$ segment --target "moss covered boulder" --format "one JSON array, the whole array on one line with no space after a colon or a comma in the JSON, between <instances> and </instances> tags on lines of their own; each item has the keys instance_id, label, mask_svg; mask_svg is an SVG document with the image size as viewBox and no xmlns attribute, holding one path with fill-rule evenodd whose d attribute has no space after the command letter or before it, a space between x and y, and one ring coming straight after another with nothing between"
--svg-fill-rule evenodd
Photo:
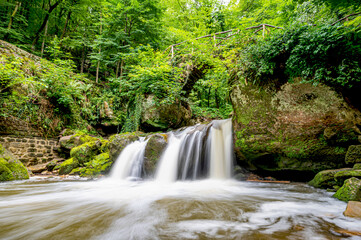
<instances>
[{"instance_id":1,"label":"moss covered boulder","mask_svg":"<svg viewBox=\"0 0 361 240\"><path fill-rule=\"evenodd\" d=\"M117 134L110 137L108 145L110 158L114 161L115 161L125 147L132 142L133 142L139 139L140 136L145 136L144 133L140 132L134 132L130 133L127 133Z\"/></svg>"},{"instance_id":2,"label":"moss covered boulder","mask_svg":"<svg viewBox=\"0 0 361 240\"><path fill-rule=\"evenodd\" d=\"M334 176L335 180L338 184L336 185L342 186L345 180L354 177L360 179L361 179L361 170L349 169L347 170L345 170L337 172Z\"/></svg>"},{"instance_id":3,"label":"moss covered boulder","mask_svg":"<svg viewBox=\"0 0 361 240\"><path fill-rule=\"evenodd\" d=\"M166 134L155 134L150 136L146 146L144 156L144 170L146 175L149 176L154 173L157 163L167 145L168 135Z\"/></svg>"},{"instance_id":4,"label":"moss covered boulder","mask_svg":"<svg viewBox=\"0 0 361 240\"><path fill-rule=\"evenodd\" d=\"M60 164L59 168L59 174L61 175L68 174L74 169L78 167L79 167L79 163L76 159L72 158L71 158Z\"/></svg>"},{"instance_id":5,"label":"moss covered boulder","mask_svg":"<svg viewBox=\"0 0 361 240\"><path fill-rule=\"evenodd\" d=\"M18 160L8 151L0 144L0 181L6 181L15 180L28 179L29 175L27 170L22 163Z\"/></svg>"},{"instance_id":6,"label":"moss covered boulder","mask_svg":"<svg viewBox=\"0 0 361 240\"><path fill-rule=\"evenodd\" d=\"M351 170L351 168L346 168L348 169L344 169L326 170L322 171L316 174L316 175L308 184L314 187L321 188L331 188L336 185L337 185L337 183L335 179L335 176L337 173Z\"/></svg>"},{"instance_id":7,"label":"moss covered boulder","mask_svg":"<svg viewBox=\"0 0 361 240\"><path fill-rule=\"evenodd\" d=\"M98 138L87 135L83 133L79 133L75 134L67 136L62 136L59 140L60 149L59 150L66 158L70 156L70 152L73 148L88 142L99 140Z\"/></svg>"},{"instance_id":8,"label":"moss covered boulder","mask_svg":"<svg viewBox=\"0 0 361 240\"><path fill-rule=\"evenodd\" d=\"M79 146L73 148L70 153L71 158L73 158L78 161L80 165L82 165L87 162L94 158L97 155L107 150L108 142L109 141L103 140L95 140L97 141L93 141L87 142Z\"/></svg>"},{"instance_id":9,"label":"moss covered boulder","mask_svg":"<svg viewBox=\"0 0 361 240\"><path fill-rule=\"evenodd\" d=\"M361 112L349 106L345 100L336 92L329 87L321 84L316 86L303 82L286 83L280 86L279 81L269 82L265 85L254 85L250 83L245 84L241 79L232 79L233 85L231 92L231 99L234 110L233 122L235 150L237 158L237 164L248 169L257 171L261 175L270 175L280 179L285 178L304 181L313 176L313 173L328 169L342 168L346 166L344 161L348 145L357 144L357 137L360 131L357 127L361 120Z\"/></svg>"},{"instance_id":10,"label":"moss covered boulder","mask_svg":"<svg viewBox=\"0 0 361 240\"><path fill-rule=\"evenodd\" d=\"M353 168L353 169L357 170L361 170L361 163L358 163L354 165Z\"/></svg>"},{"instance_id":11,"label":"moss covered boulder","mask_svg":"<svg viewBox=\"0 0 361 240\"><path fill-rule=\"evenodd\" d=\"M348 164L361 163L361 145L350 145L348 149L346 154L345 161Z\"/></svg>"},{"instance_id":12,"label":"moss covered boulder","mask_svg":"<svg viewBox=\"0 0 361 240\"><path fill-rule=\"evenodd\" d=\"M114 162L110 159L108 151L107 153L103 153L96 156L90 161L86 163L85 162L85 167L82 167L74 169L70 174L78 174L83 177L97 177L101 175L109 173L111 167L113 163Z\"/></svg>"},{"instance_id":13,"label":"moss covered boulder","mask_svg":"<svg viewBox=\"0 0 361 240\"><path fill-rule=\"evenodd\" d=\"M338 199L342 201L348 202L349 201L361 201L361 180L357 178L353 177L354 178L347 179L344 183L343 185L333 196Z\"/></svg>"}]
</instances>

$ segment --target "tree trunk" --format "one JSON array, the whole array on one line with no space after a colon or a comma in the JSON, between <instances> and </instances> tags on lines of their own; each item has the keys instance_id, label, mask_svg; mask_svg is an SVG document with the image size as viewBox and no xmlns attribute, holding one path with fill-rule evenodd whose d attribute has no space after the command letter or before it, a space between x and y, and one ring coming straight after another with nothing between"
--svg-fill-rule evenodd
<instances>
[{"instance_id":1,"label":"tree trunk","mask_svg":"<svg viewBox=\"0 0 361 240\"><path fill-rule=\"evenodd\" d=\"M67 26L71 16L71 12L72 13L70 9L67 15L66 21L63 29L62 34L60 38L61 41L64 37L66 32Z\"/></svg>"},{"instance_id":2,"label":"tree trunk","mask_svg":"<svg viewBox=\"0 0 361 240\"><path fill-rule=\"evenodd\" d=\"M215 100L216 108L219 108L219 100L217 92L217 88L215 88L215 93L214 91L215 96Z\"/></svg>"},{"instance_id":3,"label":"tree trunk","mask_svg":"<svg viewBox=\"0 0 361 240\"><path fill-rule=\"evenodd\" d=\"M85 56L85 46L84 46L82 51L81 66L80 72L83 73L84 71Z\"/></svg>"},{"instance_id":4,"label":"tree trunk","mask_svg":"<svg viewBox=\"0 0 361 240\"><path fill-rule=\"evenodd\" d=\"M100 63L99 59L97 63L96 74L96 83L98 83L99 75ZM100 36L102 33L102 14L100 11ZM101 51L101 45L99 46L99 50L98 54L100 55Z\"/></svg>"},{"instance_id":5,"label":"tree trunk","mask_svg":"<svg viewBox=\"0 0 361 240\"><path fill-rule=\"evenodd\" d=\"M116 72L115 75L117 79L118 77L119 70L120 68L120 60L118 60L116 67Z\"/></svg>"},{"instance_id":6,"label":"tree trunk","mask_svg":"<svg viewBox=\"0 0 361 240\"><path fill-rule=\"evenodd\" d=\"M17 12L21 5L21 2L17 1L16 4L15 8L12 14L11 14L8 26L8 28L6 29L10 30L12 26L13 22L13 20Z\"/></svg>"},{"instance_id":7,"label":"tree trunk","mask_svg":"<svg viewBox=\"0 0 361 240\"><path fill-rule=\"evenodd\" d=\"M48 20L46 23L44 36L41 49L41 57L43 57L44 50L46 37L47 36L48 26Z\"/></svg>"},{"instance_id":8,"label":"tree trunk","mask_svg":"<svg viewBox=\"0 0 361 240\"><path fill-rule=\"evenodd\" d=\"M41 32L43 31L46 25L50 15L53 10L60 4L62 0L57 0L57 2L52 5L50 5L49 3L49 8L45 16L42 24L36 33L32 44L32 49L35 50L35 46L37 43L40 37ZM50 0L49 1L50 4Z\"/></svg>"}]
</instances>

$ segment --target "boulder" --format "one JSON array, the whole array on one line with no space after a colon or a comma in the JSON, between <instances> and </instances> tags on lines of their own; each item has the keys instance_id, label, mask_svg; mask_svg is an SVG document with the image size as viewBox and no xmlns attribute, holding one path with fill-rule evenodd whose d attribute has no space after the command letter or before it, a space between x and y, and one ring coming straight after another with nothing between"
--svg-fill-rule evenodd
<instances>
[{"instance_id":1,"label":"boulder","mask_svg":"<svg viewBox=\"0 0 361 240\"><path fill-rule=\"evenodd\" d=\"M75 159L71 158L65 161L61 164L59 166L59 174L61 175L68 174L74 169L78 167L79 165L78 161Z\"/></svg>"},{"instance_id":2,"label":"boulder","mask_svg":"<svg viewBox=\"0 0 361 240\"><path fill-rule=\"evenodd\" d=\"M47 170L47 165L45 162L44 164L40 164L31 166L28 166L28 170L29 170L34 174L38 174L43 172Z\"/></svg>"},{"instance_id":3,"label":"boulder","mask_svg":"<svg viewBox=\"0 0 361 240\"><path fill-rule=\"evenodd\" d=\"M93 141L87 142L79 146L72 148L70 154L71 158L74 158L81 166L85 164L84 163L88 162L103 151L107 150L108 141L104 140L95 140L97 141Z\"/></svg>"},{"instance_id":4,"label":"boulder","mask_svg":"<svg viewBox=\"0 0 361 240\"><path fill-rule=\"evenodd\" d=\"M346 168L348 169L343 169L325 170L320 172L316 174L316 175L308 184L314 187L321 188L331 188L336 185L337 185L337 183L335 179L335 176L337 173L347 171L352 169L350 168Z\"/></svg>"},{"instance_id":5,"label":"boulder","mask_svg":"<svg viewBox=\"0 0 361 240\"><path fill-rule=\"evenodd\" d=\"M0 182L2 181L19 180L24 179L28 179L29 177L28 171L20 161L16 159L14 155L13 155L8 151L0 144Z\"/></svg>"},{"instance_id":6,"label":"boulder","mask_svg":"<svg viewBox=\"0 0 361 240\"><path fill-rule=\"evenodd\" d=\"M353 168L353 169L357 170L361 170L361 163L358 163L354 165Z\"/></svg>"},{"instance_id":7,"label":"boulder","mask_svg":"<svg viewBox=\"0 0 361 240\"><path fill-rule=\"evenodd\" d=\"M315 86L311 84L302 82L286 83L281 86L271 83L267 85L255 85L251 83L244 84L240 80L236 79L230 94L234 112L233 121L235 150L237 159L237 164L248 169L253 170L262 175L270 175L280 179L285 178L304 181L315 172L330 169L342 168L346 166L344 161L348 145L357 143L358 131L357 124L361 118L361 112L349 106L345 100L339 94L329 87L321 84Z\"/></svg>"},{"instance_id":8,"label":"boulder","mask_svg":"<svg viewBox=\"0 0 361 240\"><path fill-rule=\"evenodd\" d=\"M87 142L98 140L98 138L94 137L82 133L79 133L71 135L67 136L64 136L59 139L59 143L60 147L59 152L63 154L65 158L69 157L70 156L70 152L73 148L83 144Z\"/></svg>"},{"instance_id":9,"label":"boulder","mask_svg":"<svg viewBox=\"0 0 361 240\"><path fill-rule=\"evenodd\" d=\"M343 185L333 196L338 199L342 201L348 202L349 201L361 201L361 180L357 178L353 177L346 180Z\"/></svg>"},{"instance_id":10,"label":"boulder","mask_svg":"<svg viewBox=\"0 0 361 240\"><path fill-rule=\"evenodd\" d=\"M96 177L100 175L108 173L110 169L113 162L110 158L108 152L104 153L102 153L96 156L90 161L86 163L85 162L85 167L75 169L74 168L70 174L78 174L82 177Z\"/></svg>"},{"instance_id":11,"label":"boulder","mask_svg":"<svg viewBox=\"0 0 361 240\"><path fill-rule=\"evenodd\" d=\"M144 171L147 176L149 176L154 173L157 163L159 160L161 156L167 145L168 135L166 134L155 134L150 136L146 146L144 156Z\"/></svg>"},{"instance_id":12,"label":"boulder","mask_svg":"<svg viewBox=\"0 0 361 240\"><path fill-rule=\"evenodd\" d=\"M360 218L361 220L361 202L357 201L349 201L347 205L346 209L344 213L345 216L349 217Z\"/></svg>"},{"instance_id":13,"label":"boulder","mask_svg":"<svg viewBox=\"0 0 361 240\"><path fill-rule=\"evenodd\" d=\"M123 149L129 144L139 139L140 136L143 136L143 133L139 132L133 132L131 133L127 133L117 134L110 137L108 145L110 158L113 160L111 161L115 161L120 154Z\"/></svg>"},{"instance_id":14,"label":"boulder","mask_svg":"<svg viewBox=\"0 0 361 240\"><path fill-rule=\"evenodd\" d=\"M164 131L168 130L170 128L174 129L189 125L192 115L190 107L187 103L178 100L172 103L159 103L162 101L153 95L149 95L143 102L142 106L141 121L141 129L147 132Z\"/></svg>"},{"instance_id":15,"label":"boulder","mask_svg":"<svg viewBox=\"0 0 361 240\"><path fill-rule=\"evenodd\" d=\"M345 161L348 164L361 163L361 145L350 145L348 149L346 154Z\"/></svg>"},{"instance_id":16,"label":"boulder","mask_svg":"<svg viewBox=\"0 0 361 240\"><path fill-rule=\"evenodd\" d=\"M343 186L342 185L346 179L348 179L352 177L355 177L361 179L361 170L348 169L346 170L340 171L335 174L334 176L335 180L338 183L335 185L341 186Z\"/></svg>"}]
</instances>

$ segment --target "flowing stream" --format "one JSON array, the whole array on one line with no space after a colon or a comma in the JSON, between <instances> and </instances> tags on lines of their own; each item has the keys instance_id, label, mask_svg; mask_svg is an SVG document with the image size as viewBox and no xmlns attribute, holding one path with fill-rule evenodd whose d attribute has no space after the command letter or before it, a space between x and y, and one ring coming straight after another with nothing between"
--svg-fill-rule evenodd
<instances>
[{"instance_id":1,"label":"flowing stream","mask_svg":"<svg viewBox=\"0 0 361 240\"><path fill-rule=\"evenodd\" d=\"M342 214L346 207L345 203L331 197L331 193L299 183L287 184L242 182L231 179L232 163L232 128L230 120L213 121L210 125L198 125L168 134L168 144L158 164L154 179L141 180L145 148L147 143L147 139L140 139L126 146L113 166L110 176L96 181L55 177L49 178L34 177L29 180L0 183L0 239L55 239L63 240L72 239L137 239L141 240L158 239L289 239L360 239L360 236L351 236L346 232L361 232L361 220L346 217Z\"/></svg>"}]
</instances>

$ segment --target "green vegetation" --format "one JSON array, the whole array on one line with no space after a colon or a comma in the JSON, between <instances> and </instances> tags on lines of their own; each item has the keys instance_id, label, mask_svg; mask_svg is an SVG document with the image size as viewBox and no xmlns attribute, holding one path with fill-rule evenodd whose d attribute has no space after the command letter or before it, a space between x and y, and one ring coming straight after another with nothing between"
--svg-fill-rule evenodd
<instances>
[{"instance_id":1,"label":"green vegetation","mask_svg":"<svg viewBox=\"0 0 361 240\"><path fill-rule=\"evenodd\" d=\"M246 83L267 84L271 79L283 83L298 78L315 84L322 82L350 96L351 101L356 102L355 92L360 88L361 70L360 62L361 56L360 6L357 1L338 2L334 1L280 1L232 1L227 5L215 0L190 1L158 0L117 1L113 0L52 0L48 1L32 0L19 1L10 0L0 4L0 38L42 58L20 52L3 42L0 60L0 106L0 117L15 117L24 120L42 131L45 136L55 135L65 127L83 130L93 133L105 131L124 132L147 129L142 120L144 115L143 102L150 96L154 96L153 103L161 107L179 102L192 110L192 118L202 121L217 118L228 118L232 110L229 94L235 77ZM274 26L254 33L257 28L246 29L263 23ZM180 127L183 122L169 127ZM228 33L213 35L231 29Z\"/></svg>"},{"instance_id":2,"label":"green vegetation","mask_svg":"<svg viewBox=\"0 0 361 240\"><path fill-rule=\"evenodd\" d=\"M30 178L27 170L22 163L18 160L11 154L0 144L0 182L5 181L26 179Z\"/></svg>"}]
</instances>

